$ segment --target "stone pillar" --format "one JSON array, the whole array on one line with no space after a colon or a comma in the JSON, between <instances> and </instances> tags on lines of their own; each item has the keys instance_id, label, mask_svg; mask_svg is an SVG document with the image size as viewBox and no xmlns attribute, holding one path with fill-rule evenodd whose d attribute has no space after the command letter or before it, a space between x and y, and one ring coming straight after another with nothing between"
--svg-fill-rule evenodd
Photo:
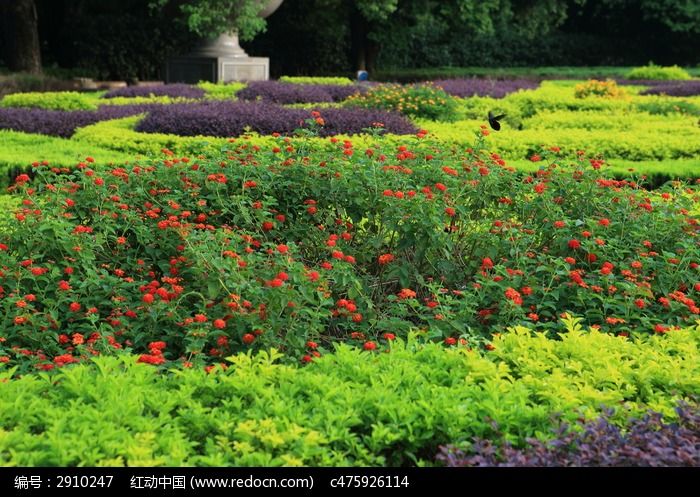
<instances>
[{"instance_id":1,"label":"stone pillar","mask_svg":"<svg viewBox=\"0 0 700 497\"><path fill-rule=\"evenodd\" d=\"M220 83L235 81L269 80L269 58L263 57L250 57L240 46L237 32L223 33L216 38L208 40L187 55L172 58L167 62L165 80L169 83L179 82L192 84L202 80ZM274 12L284 0L268 0L267 5L260 13L260 17L266 18Z\"/></svg>"}]
</instances>

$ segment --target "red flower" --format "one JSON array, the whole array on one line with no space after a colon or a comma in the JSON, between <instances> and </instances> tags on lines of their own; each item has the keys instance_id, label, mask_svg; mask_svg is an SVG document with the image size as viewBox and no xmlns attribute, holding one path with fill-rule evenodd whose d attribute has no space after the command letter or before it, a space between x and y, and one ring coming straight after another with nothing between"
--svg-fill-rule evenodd
<instances>
[{"instance_id":1,"label":"red flower","mask_svg":"<svg viewBox=\"0 0 700 497\"><path fill-rule=\"evenodd\" d=\"M161 355L146 354L142 354L137 361L138 363L142 363L154 365L159 365L165 363L165 358Z\"/></svg>"},{"instance_id":2,"label":"red flower","mask_svg":"<svg viewBox=\"0 0 700 497\"><path fill-rule=\"evenodd\" d=\"M579 249L581 245L579 241L575 239L571 239L568 243L568 247L573 250Z\"/></svg>"},{"instance_id":3,"label":"red flower","mask_svg":"<svg viewBox=\"0 0 700 497\"><path fill-rule=\"evenodd\" d=\"M363 344L363 349L367 351L371 351L376 350L377 346L378 345L374 342L372 341L368 341Z\"/></svg>"},{"instance_id":4,"label":"red flower","mask_svg":"<svg viewBox=\"0 0 700 497\"><path fill-rule=\"evenodd\" d=\"M58 285L59 290L67 291L71 289L70 285L67 281L63 280L61 280Z\"/></svg>"},{"instance_id":5,"label":"red flower","mask_svg":"<svg viewBox=\"0 0 700 497\"><path fill-rule=\"evenodd\" d=\"M410 289L404 288L397 294L400 299L416 298L416 292Z\"/></svg>"},{"instance_id":6,"label":"red flower","mask_svg":"<svg viewBox=\"0 0 700 497\"><path fill-rule=\"evenodd\" d=\"M154 295L152 294L148 293L144 295L143 294L142 301L147 304L152 304L154 301Z\"/></svg>"},{"instance_id":7,"label":"red flower","mask_svg":"<svg viewBox=\"0 0 700 497\"><path fill-rule=\"evenodd\" d=\"M488 257L482 258L482 262L481 266L482 270L486 270L491 269L494 267L493 261Z\"/></svg>"},{"instance_id":8,"label":"red flower","mask_svg":"<svg viewBox=\"0 0 700 497\"><path fill-rule=\"evenodd\" d=\"M77 302L72 302L69 306L70 311L73 312L79 312L81 308L81 305Z\"/></svg>"},{"instance_id":9,"label":"red flower","mask_svg":"<svg viewBox=\"0 0 700 497\"><path fill-rule=\"evenodd\" d=\"M222 319L217 319L213 321L213 326L218 329L224 329L226 326L226 322Z\"/></svg>"},{"instance_id":10,"label":"red flower","mask_svg":"<svg viewBox=\"0 0 700 497\"><path fill-rule=\"evenodd\" d=\"M389 253L388 254L384 254L379 256L378 259L379 264L382 265L388 264L394 260L394 255L393 255Z\"/></svg>"},{"instance_id":11,"label":"red flower","mask_svg":"<svg viewBox=\"0 0 700 497\"><path fill-rule=\"evenodd\" d=\"M255 339L255 335L254 335L250 333L247 333L243 335L242 340L244 344L249 345L253 343Z\"/></svg>"},{"instance_id":12,"label":"red flower","mask_svg":"<svg viewBox=\"0 0 700 497\"><path fill-rule=\"evenodd\" d=\"M447 337L446 339L445 337L444 343L449 346L452 346L456 344L457 340L453 337Z\"/></svg>"},{"instance_id":13,"label":"red flower","mask_svg":"<svg viewBox=\"0 0 700 497\"><path fill-rule=\"evenodd\" d=\"M395 334L386 332L382 335L385 340L391 341L395 340L396 337Z\"/></svg>"},{"instance_id":14,"label":"red flower","mask_svg":"<svg viewBox=\"0 0 700 497\"><path fill-rule=\"evenodd\" d=\"M445 210L445 212L448 216L453 217L457 214L456 213L455 209L451 207L447 207Z\"/></svg>"},{"instance_id":15,"label":"red flower","mask_svg":"<svg viewBox=\"0 0 700 497\"><path fill-rule=\"evenodd\" d=\"M277 249L281 254L285 254L288 253L288 246L283 244L279 244L281 245L277 245Z\"/></svg>"}]
</instances>

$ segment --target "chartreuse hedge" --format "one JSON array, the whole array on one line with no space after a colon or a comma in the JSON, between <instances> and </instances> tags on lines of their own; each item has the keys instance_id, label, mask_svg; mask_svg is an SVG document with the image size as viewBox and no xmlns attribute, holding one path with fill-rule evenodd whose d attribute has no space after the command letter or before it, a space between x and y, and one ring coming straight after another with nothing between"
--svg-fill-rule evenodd
<instances>
[{"instance_id":1,"label":"chartreuse hedge","mask_svg":"<svg viewBox=\"0 0 700 497\"><path fill-rule=\"evenodd\" d=\"M134 154L126 154L116 151L112 148L107 148L73 140L37 134L0 130L0 174L4 175L7 168L12 167L27 167L35 161L46 161L55 166L72 167L90 155L98 162L103 164L112 163L121 163L134 158Z\"/></svg>"},{"instance_id":2,"label":"chartreuse hedge","mask_svg":"<svg viewBox=\"0 0 700 497\"><path fill-rule=\"evenodd\" d=\"M523 444L526 438L548 434L556 412L566 421L597 416L604 405L614 408L613 422L620 424L653 408L671 419L677 401L700 395L700 327L647 337L623 338L581 329L574 320L568 320L568 330L555 340L519 327L495 339L492 353L460 348L446 349L440 344L420 344L414 336L406 343L396 341L389 353L368 353L344 344L304 368L276 363L277 352L230 357L228 370L176 370L161 373L154 367L136 363L135 356L99 357L54 373L37 373L13 379L13 370L0 372L0 464L28 466L119 465L216 465L369 465L373 466L432 464L439 445L467 440L474 436Z\"/></svg>"}]
</instances>

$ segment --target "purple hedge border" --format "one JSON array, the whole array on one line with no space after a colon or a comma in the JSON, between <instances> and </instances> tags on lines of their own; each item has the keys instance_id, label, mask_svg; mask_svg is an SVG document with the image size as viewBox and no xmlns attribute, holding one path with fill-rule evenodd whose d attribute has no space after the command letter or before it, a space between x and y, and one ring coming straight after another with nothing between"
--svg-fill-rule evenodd
<instances>
[{"instance_id":1,"label":"purple hedge border","mask_svg":"<svg viewBox=\"0 0 700 497\"><path fill-rule=\"evenodd\" d=\"M294 84L275 81L253 81L237 93L238 99L251 101L260 100L266 102L283 104L338 102L344 100L351 95L358 92L364 91L364 87L357 85L326 85Z\"/></svg>"},{"instance_id":2,"label":"purple hedge border","mask_svg":"<svg viewBox=\"0 0 700 497\"><path fill-rule=\"evenodd\" d=\"M262 102L239 102L176 104L156 108L150 111L147 117L138 124L137 131L155 133L165 133L183 136L194 136L198 135L224 137L233 137L243 135L247 128L262 135L277 133L289 136L294 130L303 126L305 120L310 118L310 110L287 108ZM395 113L357 109L340 109L331 108L320 110L326 124L320 130L321 137L339 134L358 134L376 122L382 122L388 132L396 134L414 134L418 129L404 117Z\"/></svg>"},{"instance_id":3,"label":"purple hedge border","mask_svg":"<svg viewBox=\"0 0 700 497\"><path fill-rule=\"evenodd\" d=\"M145 104L141 105L126 105L122 106L106 105L100 106L97 111L62 111L26 108L0 108L0 129L5 129L29 133L35 133L66 138L72 136L77 128L93 124L100 121L119 118L139 114L161 106L157 104Z\"/></svg>"},{"instance_id":4,"label":"purple hedge border","mask_svg":"<svg viewBox=\"0 0 700 497\"><path fill-rule=\"evenodd\" d=\"M691 80L687 81L682 81L666 82L640 92L641 95L659 95L663 94L668 96L681 97L695 96L700 95L700 80Z\"/></svg>"},{"instance_id":5,"label":"purple hedge border","mask_svg":"<svg viewBox=\"0 0 700 497\"><path fill-rule=\"evenodd\" d=\"M476 466L577 466L700 466L700 409L698 405L681 404L677 409L680 420L676 423L664 424L659 413L652 413L631 422L625 433L608 421L612 411L606 412L600 419L584 424L580 422L581 432L570 431L567 425L561 425L555 432L556 438L548 443L535 439L528 439L527 449L517 449L508 444L497 446L487 440L476 440L468 453L450 446L442 448L437 460L451 467Z\"/></svg>"},{"instance_id":6,"label":"purple hedge border","mask_svg":"<svg viewBox=\"0 0 700 497\"><path fill-rule=\"evenodd\" d=\"M541 84L537 81L529 79L507 79L501 80L477 78L458 78L456 79L446 79L433 81L434 85L442 87L449 94L456 97L465 98L475 96L486 96L496 98L502 98L509 94L522 89L535 89Z\"/></svg>"}]
</instances>

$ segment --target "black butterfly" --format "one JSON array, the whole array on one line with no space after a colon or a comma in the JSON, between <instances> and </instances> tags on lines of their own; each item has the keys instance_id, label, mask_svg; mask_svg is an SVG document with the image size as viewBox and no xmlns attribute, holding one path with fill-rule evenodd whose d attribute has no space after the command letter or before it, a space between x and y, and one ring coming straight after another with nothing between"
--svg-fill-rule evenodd
<instances>
[{"instance_id":1,"label":"black butterfly","mask_svg":"<svg viewBox=\"0 0 700 497\"><path fill-rule=\"evenodd\" d=\"M494 115L491 110L488 113L488 121L492 129L496 130L497 131L501 129L501 125L498 121L502 119L507 116L505 115L507 114L503 114L495 116Z\"/></svg>"}]
</instances>

